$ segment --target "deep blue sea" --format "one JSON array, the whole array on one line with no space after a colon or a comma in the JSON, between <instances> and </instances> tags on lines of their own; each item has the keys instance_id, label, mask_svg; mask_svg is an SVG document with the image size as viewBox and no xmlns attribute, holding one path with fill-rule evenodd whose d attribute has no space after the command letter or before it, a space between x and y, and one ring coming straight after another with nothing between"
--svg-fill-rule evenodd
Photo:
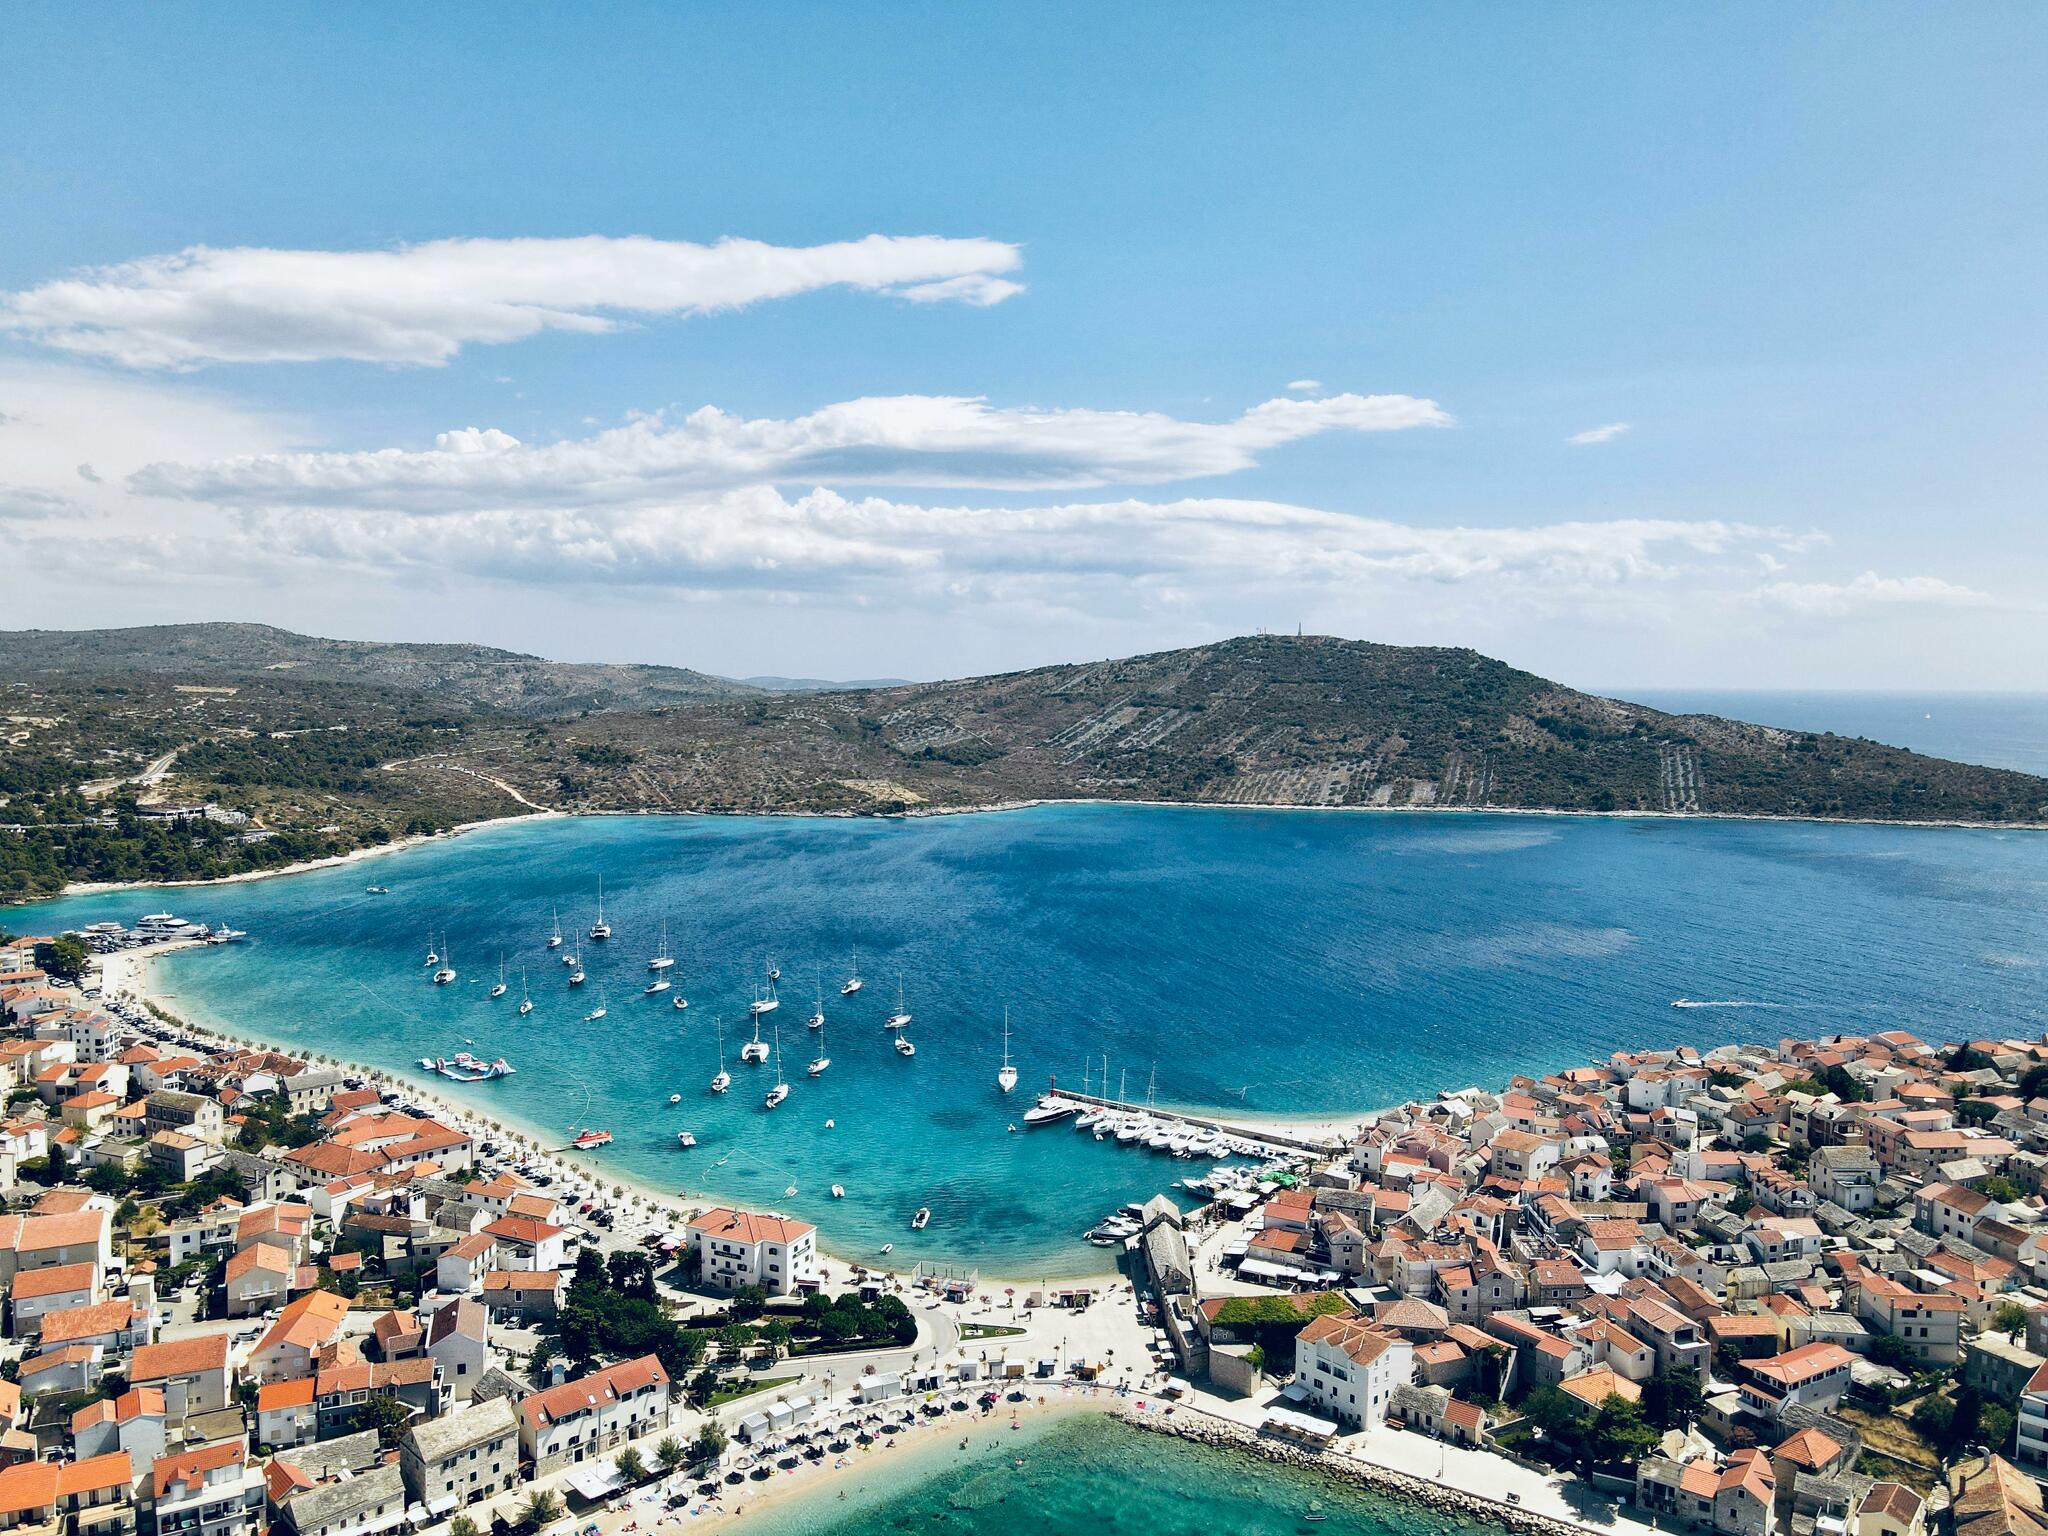
<instances>
[{"instance_id":1,"label":"deep blue sea","mask_svg":"<svg viewBox=\"0 0 2048 1536\"><path fill-rule=\"evenodd\" d=\"M1061 806L912 820L619 817L516 823L336 869L209 889L71 898L7 919L16 930L133 917L158 905L250 930L247 944L169 957L162 981L193 1014L391 1069L464 1048L511 1057L519 1075L465 1093L554 1132L598 1124L619 1138L601 1157L661 1187L702 1191L809 1215L841 1253L976 1258L993 1274L1056 1274L1100 1267L1078 1232L1120 1202L1153 1194L1190 1166L1057 1127L1013 1135L1005 1129L1046 1079L1099 1082L1101 1056L1128 1097L1263 1113L1341 1112L1603 1056L1617 1048L1903 1027L1942 1037L2041 1032L2048 1019L2048 834L1700 820ZM784 971L781 1038L794 1094L777 1112L760 1107L770 1070L737 1063L747 1003L770 958ZM616 938L579 944L592 979L574 991L543 944L555 906L574 935L589 925L600 873ZM640 993L666 919L689 1009ZM814 975L823 975L830 1072L806 1079ZM900 1059L883 1027L902 978L918 1055ZM995 1087L1005 1006L1024 1083L1009 1101ZM431 933L450 947L463 979L437 989L422 962ZM708 1095L721 1017L736 1087L721 1099ZM851 1000L836 995L856 945L868 988ZM515 1018L523 971L540 1006ZM503 956L512 993L488 1001ZM935 1214L922 1235L906 1226L920 1204ZM610 1016L584 1023L602 988Z\"/></svg>"},{"instance_id":2,"label":"deep blue sea","mask_svg":"<svg viewBox=\"0 0 2048 1536\"><path fill-rule=\"evenodd\" d=\"M1620 696L1670 712L1703 712L1762 724L1862 737L1932 755L2048 776L2048 694L1980 693L1945 694L1838 691L1651 690L1620 690Z\"/></svg>"}]
</instances>

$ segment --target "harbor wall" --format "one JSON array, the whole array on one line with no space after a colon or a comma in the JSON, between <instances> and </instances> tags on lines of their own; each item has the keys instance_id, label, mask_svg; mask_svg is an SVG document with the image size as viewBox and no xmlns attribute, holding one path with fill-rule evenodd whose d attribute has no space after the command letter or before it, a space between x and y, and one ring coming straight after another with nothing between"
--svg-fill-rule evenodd
<instances>
[{"instance_id":1,"label":"harbor wall","mask_svg":"<svg viewBox=\"0 0 2048 1536\"><path fill-rule=\"evenodd\" d=\"M1175 1122L1193 1128L1203 1128L1246 1140L1319 1156L1337 1155L1345 1149L1339 1140L1295 1137L1268 1129L1237 1126L1222 1119L1177 1111L1134 1105L1083 1092L1055 1086L1050 1091L1062 1099L1099 1108L1128 1111L1141 1110L1154 1120Z\"/></svg>"}]
</instances>

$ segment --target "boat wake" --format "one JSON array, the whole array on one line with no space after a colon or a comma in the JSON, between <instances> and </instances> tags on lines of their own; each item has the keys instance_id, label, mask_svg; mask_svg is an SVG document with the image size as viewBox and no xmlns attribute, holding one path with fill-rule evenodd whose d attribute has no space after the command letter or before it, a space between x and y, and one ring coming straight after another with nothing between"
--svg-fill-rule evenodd
<instances>
[{"instance_id":1,"label":"boat wake","mask_svg":"<svg viewBox=\"0 0 2048 1536\"><path fill-rule=\"evenodd\" d=\"M1732 1000L1696 1000L1681 998L1673 1001L1671 1007L1683 1009L1780 1009L1787 1006L1779 1003L1738 999Z\"/></svg>"}]
</instances>

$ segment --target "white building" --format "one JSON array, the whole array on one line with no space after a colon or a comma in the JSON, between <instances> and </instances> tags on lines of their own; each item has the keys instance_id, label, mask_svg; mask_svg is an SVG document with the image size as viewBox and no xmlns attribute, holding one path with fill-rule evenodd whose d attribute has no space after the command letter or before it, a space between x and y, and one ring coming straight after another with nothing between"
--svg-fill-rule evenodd
<instances>
[{"instance_id":1,"label":"white building","mask_svg":"<svg viewBox=\"0 0 2048 1536\"><path fill-rule=\"evenodd\" d=\"M690 1253L696 1257L703 1282L729 1291L755 1284L774 1297L817 1286L816 1227L804 1221L714 1207L689 1223Z\"/></svg>"},{"instance_id":2,"label":"white building","mask_svg":"<svg viewBox=\"0 0 2048 1536\"><path fill-rule=\"evenodd\" d=\"M1294 1384L1302 1401L1313 1410L1355 1430L1383 1425L1393 1389L1412 1380L1414 1350L1408 1341L1361 1319L1328 1316L1315 1319L1297 1336Z\"/></svg>"},{"instance_id":3,"label":"white building","mask_svg":"<svg viewBox=\"0 0 2048 1536\"><path fill-rule=\"evenodd\" d=\"M669 1375L655 1356L650 1355L526 1396L519 1405L519 1442L539 1478L563 1467L599 1457L631 1441L669 1426L673 1417Z\"/></svg>"}]
</instances>

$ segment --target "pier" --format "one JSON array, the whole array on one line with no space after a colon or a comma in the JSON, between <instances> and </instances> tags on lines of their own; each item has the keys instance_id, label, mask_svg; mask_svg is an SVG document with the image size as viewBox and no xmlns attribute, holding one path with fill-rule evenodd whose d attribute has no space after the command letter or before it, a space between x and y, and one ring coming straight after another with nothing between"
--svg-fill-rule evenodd
<instances>
[{"instance_id":1,"label":"pier","mask_svg":"<svg viewBox=\"0 0 2048 1536\"><path fill-rule=\"evenodd\" d=\"M1321 1140L1291 1136L1271 1130L1234 1125L1224 1118L1158 1108L1057 1087L1056 1082L1046 1091L1051 1096L1077 1104L1127 1113L1142 1113L1157 1122L1182 1125L1192 1129L1205 1129L1286 1152L1303 1153L1320 1157L1335 1155L1345 1150L1345 1143L1338 1139Z\"/></svg>"}]
</instances>

